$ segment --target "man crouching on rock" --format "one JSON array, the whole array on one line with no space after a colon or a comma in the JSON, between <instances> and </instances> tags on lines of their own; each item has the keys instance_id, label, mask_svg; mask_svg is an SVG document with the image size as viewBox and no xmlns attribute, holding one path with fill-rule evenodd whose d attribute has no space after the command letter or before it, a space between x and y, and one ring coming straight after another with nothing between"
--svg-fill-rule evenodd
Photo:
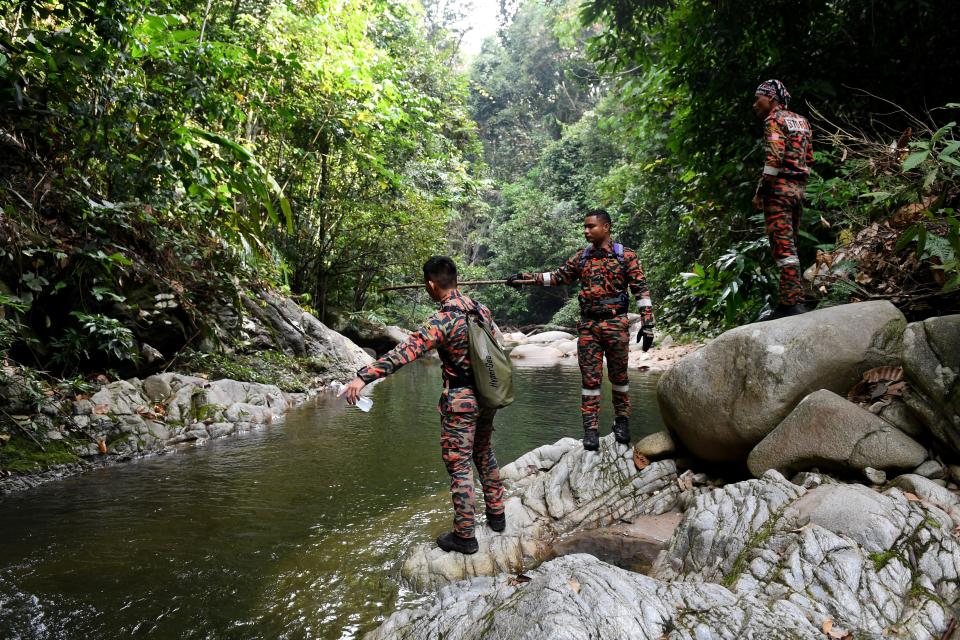
<instances>
[{"instance_id":1,"label":"man crouching on rock","mask_svg":"<svg viewBox=\"0 0 960 640\"><path fill-rule=\"evenodd\" d=\"M630 403L628 392L629 320L627 315L630 292L636 298L643 325L637 336L644 352L653 344L654 317L650 295L637 253L611 240L611 218L607 212L599 209L586 213L583 224L584 237L590 243L571 257L556 271L536 274L524 273L516 274L507 279L507 285L518 287L523 279L542 286L564 285L579 280L581 289L578 295L581 317L578 327L577 354L582 377L581 408L584 429L583 448L595 452L599 447L599 418L603 360L606 355L615 413L613 432L618 443L630 443L629 427Z\"/></svg>"},{"instance_id":2,"label":"man crouching on rock","mask_svg":"<svg viewBox=\"0 0 960 640\"><path fill-rule=\"evenodd\" d=\"M440 307L418 331L374 363L359 370L356 378L344 388L342 395L351 405L356 403L360 391L366 384L385 377L436 348L442 361L443 390L440 399L442 457L451 479L451 493L454 511L454 530L437 537L437 545L443 550L471 554L478 552L478 544L474 535L476 502L472 477L471 460L476 464L483 488L487 523L493 530L499 532L505 530L503 487L497 462L491 446L495 409L480 408L472 388L473 380L468 352L468 332L465 313L476 310L484 321L498 333L490 310L457 291L457 270L454 262L447 256L433 256L423 266L425 286L430 296Z\"/></svg>"}]
</instances>

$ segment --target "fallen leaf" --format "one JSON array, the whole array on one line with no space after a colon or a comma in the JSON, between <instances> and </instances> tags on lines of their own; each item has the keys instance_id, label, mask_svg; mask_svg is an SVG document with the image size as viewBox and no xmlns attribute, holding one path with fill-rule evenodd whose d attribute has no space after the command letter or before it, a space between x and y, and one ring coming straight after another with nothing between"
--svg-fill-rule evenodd
<instances>
[{"instance_id":1,"label":"fallen leaf","mask_svg":"<svg viewBox=\"0 0 960 640\"><path fill-rule=\"evenodd\" d=\"M518 586L530 582L532 579L524 574L519 574L516 576L511 576L508 580L508 585L513 586Z\"/></svg>"},{"instance_id":2,"label":"fallen leaf","mask_svg":"<svg viewBox=\"0 0 960 640\"><path fill-rule=\"evenodd\" d=\"M884 366L871 369L865 372L862 377L864 381L872 383L883 381L897 382L903 380L903 369L899 366Z\"/></svg>"},{"instance_id":3,"label":"fallen leaf","mask_svg":"<svg viewBox=\"0 0 960 640\"><path fill-rule=\"evenodd\" d=\"M904 497L909 501L921 501L921 499L916 495L910 492L904 492Z\"/></svg>"},{"instance_id":4,"label":"fallen leaf","mask_svg":"<svg viewBox=\"0 0 960 640\"><path fill-rule=\"evenodd\" d=\"M568 581L570 588L575 592L573 593L579 594L581 587L580 583L576 579L572 578Z\"/></svg>"},{"instance_id":5,"label":"fallen leaf","mask_svg":"<svg viewBox=\"0 0 960 640\"><path fill-rule=\"evenodd\" d=\"M107 452L107 447L105 442L103 439L99 439L97 445L98 443L98 450L101 455L106 454Z\"/></svg>"},{"instance_id":6,"label":"fallen leaf","mask_svg":"<svg viewBox=\"0 0 960 640\"><path fill-rule=\"evenodd\" d=\"M12 437L8 434L0 434L0 446L1 446L5 445L10 439Z\"/></svg>"},{"instance_id":7,"label":"fallen leaf","mask_svg":"<svg viewBox=\"0 0 960 640\"><path fill-rule=\"evenodd\" d=\"M94 407L94 414L105 414L109 411L110 405L108 404L96 404Z\"/></svg>"},{"instance_id":8,"label":"fallen leaf","mask_svg":"<svg viewBox=\"0 0 960 640\"><path fill-rule=\"evenodd\" d=\"M648 466L649 466L650 462L648 458L634 449L633 455L633 459L635 466L638 471L642 470Z\"/></svg>"}]
</instances>

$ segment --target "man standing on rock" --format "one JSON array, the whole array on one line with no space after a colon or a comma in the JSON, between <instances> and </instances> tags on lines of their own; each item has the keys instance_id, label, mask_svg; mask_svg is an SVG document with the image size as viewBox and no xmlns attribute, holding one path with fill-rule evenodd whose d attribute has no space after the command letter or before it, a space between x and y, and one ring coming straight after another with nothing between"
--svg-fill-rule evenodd
<instances>
[{"instance_id":1,"label":"man standing on rock","mask_svg":"<svg viewBox=\"0 0 960 640\"><path fill-rule=\"evenodd\" d=\"M476 464L483 488L487 523L495 532L503 531L506 525L503 498L503 487L497 462L490 443L496 410L479 407L473 386L473 378L468 351L468 332L466 314L475 313L497 333L496 325L488 308L461 294L457 289L457 270L454 262L447 256L433 256L423 266L425 286L431 298L441 305L424 326L375 362L359 370L355 379L347 385L341 395L351 404L355 404L362 388L369 383L392 374L401 367L423 356L433 349L438 350L442 363L443 389L440 400L442 457L451 479L451 493L455 517L453 530L438 537L437 544L443 550L471 554L478 552L478 544L475 537L475 516L476 502L472 477L471 460Z\"/></svg>"},{"instance_id":2,"label":"man standing on rock","mask_svg":"<svg viewBox=\"0 0 960 640\"><path fill-rule=\"evenodd\" d=\"M790 94L779 80L771 79L760 84L755 93L754 111L764 122L765 161L761 178L753 202L755 210L764 212L767 233L775 262L780 272L780 296L779 305L768 319L802 314L808 311L803 302L803 288L797 248L798 235L806 183L813 156L811 127L804 117L787 110Z\"/></svg>"},{"instance_id":3,"label":"man standing on rock","mask_svg":"<svg viewBox=\"0 0 960 640\"><path fill-rule=\"evenodd\" d=\"M611 218L605 210L592 210L584 217L584 237L590 244L570 258L556 271L536 274L522 273L511 276L506 283L519 288L518 280L533 280L540 286L566 285L579 280L581 289L578 298L582 315L578 327L578 360L582 377L581 409L584 429L583 447L593 452L599 448L599 417L603 359L606 355L615 412L613 431L616 441L625 445L630 443L629 427L630 403L628 392L629 321L627 314L630 291L636 299L642 319L642 327L636 338L646 352L653 343L654 316L650 295L639 260L635 252L611 240Z\"/></svg>"}]
</instances>

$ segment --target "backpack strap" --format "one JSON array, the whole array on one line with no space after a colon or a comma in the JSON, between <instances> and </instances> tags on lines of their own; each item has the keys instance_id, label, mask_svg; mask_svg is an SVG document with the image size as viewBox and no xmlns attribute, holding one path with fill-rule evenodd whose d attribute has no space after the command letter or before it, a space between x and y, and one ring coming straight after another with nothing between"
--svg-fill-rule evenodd
<instances>
[{"instance_id":1,"label":"backpack strap","mask_svg":"<svg viewBox=\"0 0 960 640\"><path fill-rule=\"evenodd\" d=\"M622 244L615 242L612 247L614 254L621 266L625 268L626 266L624 254L624 247ZM593 247L591 243L584 248L581 254L579 267L580 266L581 270L591 254Z\"/></svg>"}]
</instances>

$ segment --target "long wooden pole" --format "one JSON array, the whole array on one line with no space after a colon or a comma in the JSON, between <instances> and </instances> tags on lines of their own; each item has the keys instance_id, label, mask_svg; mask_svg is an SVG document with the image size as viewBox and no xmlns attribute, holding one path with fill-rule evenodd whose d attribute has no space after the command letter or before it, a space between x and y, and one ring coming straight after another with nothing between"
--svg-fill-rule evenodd
<instances>
[{"instance_id":1,"label":"long wooden pole","mask_svg":"<svg viewBox=\"0 0 960 640\"><path fill-rule=\"evenodd\" d=\"M465 281L458 282L458 286L471 286L484 285L507 284L507 279L499 280L487 280ZM415 289L425 287L421 282L417 284L406 284L379 288L379 292L408 289ZM536 280L516 280L515 283L521 285L534 284Z\"/></svg>"}]
</instances>

